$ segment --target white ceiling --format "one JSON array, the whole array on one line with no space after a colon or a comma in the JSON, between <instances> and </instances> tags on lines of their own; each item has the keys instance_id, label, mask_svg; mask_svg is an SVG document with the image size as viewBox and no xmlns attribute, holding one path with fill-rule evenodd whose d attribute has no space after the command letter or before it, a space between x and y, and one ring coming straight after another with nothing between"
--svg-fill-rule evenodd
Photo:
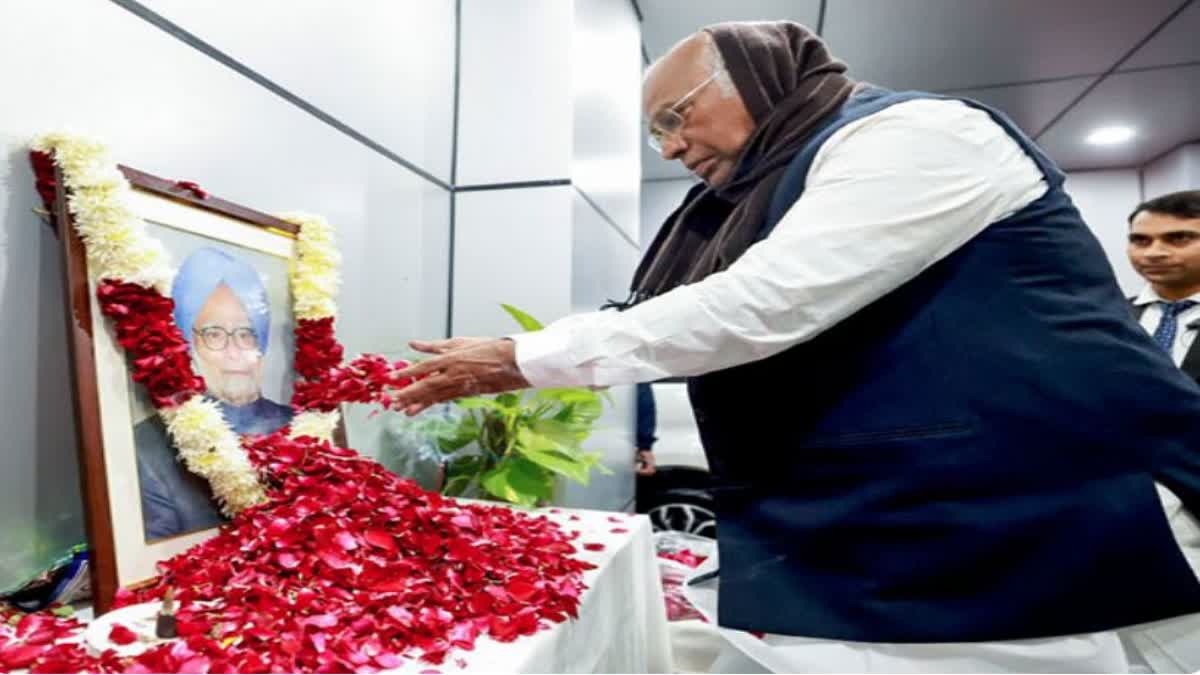
<instances>
[{"instance_id":1,"label":"white ceiling","mask_svg":"<svg viewBox=\"0 0 1200 675\"><path fill-rule=\"evenodd\" d=\"M676 42L707 24L732 20L792 19L821 30L834 55L848 63L851 76L893 89L919 89L976 99L1005 111L1066 170L1138 166L1183 143L1200 139L1200 0L632 0L642 17L643 45L650 60L661 56ZM1138 129L1133 143L1104 149L1083 144L1083 139L1096 126L1125 123ZM675 178L689 175L678 163L667 163L647 148L643 151L643 178Z\"/></svg>"}]
</instances>

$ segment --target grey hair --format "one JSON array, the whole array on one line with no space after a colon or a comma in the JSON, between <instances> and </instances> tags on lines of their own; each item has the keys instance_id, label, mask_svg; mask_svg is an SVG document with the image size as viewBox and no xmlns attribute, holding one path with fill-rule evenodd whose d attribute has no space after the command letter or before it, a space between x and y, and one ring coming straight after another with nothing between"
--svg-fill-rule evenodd
<instances>
[{"instance_id":1,"label":"grey hair","mask_svg":"<svg viewBox=\"0 0 1200 675\"><path fill-rule=\"evenodd\" d=\"M722 98L728 98L736 94L736 88L726 67L723 59L712 35L705 30L700 33L703 37L706 60L710 74L715 76L714 82L719 88Z\"/></svg>"},{"instance_id":2,"label":"grey hair","mask_svg":"<svg viewBox=\"0 0 1200 675\"><path fill-rule=\"evenodd\" d=\"M737 91L718 48L712 35L706 31L701 31L681 40L668 50L668 55L684 44L699 37L704 43L704 58L710 75L715 75L714 82L717 86L723 99L734 96ZM666 58L666 54L658 58L645 69L643 76L643 81L647 80Z\"/></svg>"}]
</instances>

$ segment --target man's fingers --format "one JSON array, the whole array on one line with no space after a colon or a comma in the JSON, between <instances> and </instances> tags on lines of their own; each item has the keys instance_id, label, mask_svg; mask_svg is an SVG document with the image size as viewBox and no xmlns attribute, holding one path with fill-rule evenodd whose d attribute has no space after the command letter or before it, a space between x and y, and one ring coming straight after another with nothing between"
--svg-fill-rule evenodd
<instances>
[{"instance_id":1,"label":"man's fingers","mask_svg":"<svg viewBox=\"0 0 1200 675\"><path fill-rule=\"evenodd\" d=\"M414 378L424 376L441 370L446 364L446 357L441 356L437 356L426 360L409 364L408 366L394 373L394 377L409 377Z\"/></svg>"},{"instance_id":2,"label":"man's fingers","mask_svg":"<svg viewBox=\"0 0 1200 675\"><path fill-rule=\"evenodd\" d=\"M458 398L464 395L463 387L457 385L443 373L436 373L427 378L399 390L392 398L394 407L402 410L409 415L414 415L434 404Z\"/></svg>"},{"instance_id":3,"label":"man's fingers","mask_svg":"<svg viewBox=\"0 0 1200 675\"><path fill-rule=\"evenodd\" d=\"M435 375L420 381L416 381L396 392L392 397L393 406L406 409L410 406L422 402L429 398L434 389L437 385L437 376Z\"/></svg>"},{"instance_id":4,"label":"man's fingers","mask_svg":"<svg viewBox=\"0 0 1200 675\"><path fill-rule=\"evenodd\" d=\"M443 354L447 352L469 347L489 340L489 338L469 337L453 337L448 339L438 340L416 340L410 341L409 346L414 350L426 353L437 354Z\"/></svg>"},{"instance_id":5,"label":"man's fingers","mask_svg":"<svg viewBox=\"0 0 1200 675\"><path fill-rule=\"evenodd\" d=\"M420 352L434 354L441 354L454 348L452 343L456 340L450 339L446 340L428 341L416 340L410 341L409 346L413 349Z\"/></svg>"}]
</instances>

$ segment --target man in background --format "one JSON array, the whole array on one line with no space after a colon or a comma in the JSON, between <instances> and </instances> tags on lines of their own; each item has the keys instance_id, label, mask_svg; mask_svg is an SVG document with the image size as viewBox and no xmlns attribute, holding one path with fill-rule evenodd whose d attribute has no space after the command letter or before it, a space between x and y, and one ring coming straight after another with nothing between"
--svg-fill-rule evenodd
<instances>
[{"instance_id":1,"label":"man in background","mask_svg":"<svg viewBox=\"0 0 1200 675\"><path fill-rule=\"evenodd\" d=\"M635 469L637 475L644 477L653 476L656 472L655 459L653 453L653 445L656 440L655 434L656 426L656 405L651 383L637 383L636 388L636 403L637 407L636 428L636 446Z\"/></svg>"},{"instance_id":2,"label":"man in background","mask_svg":"<svg viewBox=\"0 0 1200 675\"><path fill-rule=\"evenodd\" d=\"M1195 340L1200 324L1200 189L1167 194L1140 204L1129 217L1130 225L1128 252L1133 267L1148 283L1144 290L1132 300L1135 314L1144 327L1190 378L1200 381L1200 347Z\"/></svg>"}]
</instances>

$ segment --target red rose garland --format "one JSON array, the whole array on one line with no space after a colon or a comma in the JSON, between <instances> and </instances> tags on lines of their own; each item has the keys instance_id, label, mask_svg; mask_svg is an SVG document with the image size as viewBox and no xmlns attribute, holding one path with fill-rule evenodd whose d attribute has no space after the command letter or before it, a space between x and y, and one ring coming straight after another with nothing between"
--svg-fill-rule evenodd
<instances>
[{"instance_id":1,"label":"red rose garland","mask_svg":"<svg viewBox=\"0 0 1200 675\"><path fill-rule=\"evenodd\" d=\"M155 407L159 408L179 405L195 394L203 394L206 389L203 379L193 371L188 343L174 321L174 300L162 296L157 290L106 279L98 287L96 293L102 313L112 320L117 341L126 351L129 357L133 380L145 386Z\"/></svg>"}]
</instances>

